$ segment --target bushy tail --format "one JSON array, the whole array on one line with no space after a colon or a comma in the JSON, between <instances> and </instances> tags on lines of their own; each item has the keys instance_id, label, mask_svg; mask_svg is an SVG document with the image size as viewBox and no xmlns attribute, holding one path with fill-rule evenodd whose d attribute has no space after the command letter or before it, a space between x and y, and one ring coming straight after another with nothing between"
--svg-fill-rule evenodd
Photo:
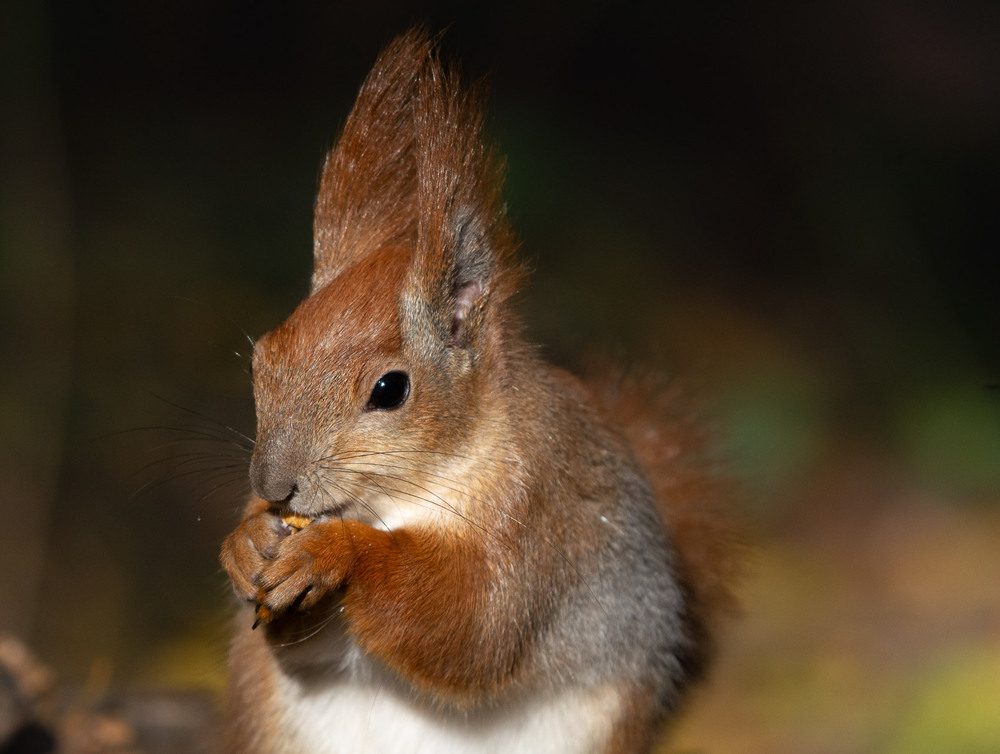
<instances>
[{"instance_id":1,"label":"bushy tail","mask_svg":"<svg viewBox=\"0 0 1000 754\"><path fill-rule=\"evenodd\" d=\"M734 493L734 486L719 469L718 461L710 456L711 447L707 430L699 421L680 384L660 376L617 373L603 376L597 381L607 412L620 425L646 472L659 502L659 510L677 551L681 583L689 595L688 624L696 644L702 648L691 659L695 667L691 668L696 676L713 654L719 627L738 609L733 590L739 574L741 544L733 511L728 505Z\"/></svg>"}]
</instances>

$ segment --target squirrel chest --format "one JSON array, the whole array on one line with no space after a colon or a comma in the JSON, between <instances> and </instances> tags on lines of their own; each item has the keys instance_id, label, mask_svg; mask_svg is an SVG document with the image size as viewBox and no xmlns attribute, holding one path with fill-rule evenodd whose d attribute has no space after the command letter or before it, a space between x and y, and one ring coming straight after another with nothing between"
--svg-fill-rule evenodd
<instances>
[{"instance_id":1,"label":"squirrel chest","mask_svg":"<svg viewBox=\"0 0 1000 754\"><path fill-rule=\"evenodd\" d=\"M266 751L276 754L460 754L472 752L504 754L511 752L555 754L604 750L620 710L614 689L537 692L512 704L468 711L445 710L414 698L412 691L388 670L345 641L333 652L341 661L313 674L287 676L274 666L270 671L275 693L265 713L274 724L266 732L259 729L258 721L246 721L245 732L256 731L257 739L236 740L237 750ZM244 650L259 653L262 661L274 660L263 646ZM262 637L249 639L263 643Z\"/></svg>"}]
</instances>

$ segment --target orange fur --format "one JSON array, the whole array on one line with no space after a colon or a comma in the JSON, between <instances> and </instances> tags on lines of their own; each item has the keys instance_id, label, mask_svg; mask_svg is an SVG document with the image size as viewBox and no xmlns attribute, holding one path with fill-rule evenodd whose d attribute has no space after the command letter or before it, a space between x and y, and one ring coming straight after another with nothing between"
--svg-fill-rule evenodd
<instances>
[{"instance_id":1,"label":"orange fur","mask_svg":"<svg viewBox=\"0 0 1000 754\"><path fill-rule=\"evenodd\" d=\"M483 141L480 108L438 61L432 40L417 30L399 38L379 57L325 166L316 205L312 292L282 325L256 342L253 359L258 428L250 475L256 497L223 545L221 559L238 595L255 607L257 633L242 625L231 656L230 712L233 750L255 752L411 751L407 736L422 736L444 751L499 751L528 724L538 737L519 742L522 750L647 752L687 685L699 676L712 647L712 629L729 600L730 543L720 519L703 505L715 497L715 485L696 462L699 434L677 409L672 392L622 381L594 393L574 377L543 362L523 341L509 302L522 275L500 197L501 165ZM369 710L369 721L348 735L344 724L359 706ZM392 709L376 724L379 698ZM281 517L311 524L283 526Z\"/></svg>"}]
</instances>

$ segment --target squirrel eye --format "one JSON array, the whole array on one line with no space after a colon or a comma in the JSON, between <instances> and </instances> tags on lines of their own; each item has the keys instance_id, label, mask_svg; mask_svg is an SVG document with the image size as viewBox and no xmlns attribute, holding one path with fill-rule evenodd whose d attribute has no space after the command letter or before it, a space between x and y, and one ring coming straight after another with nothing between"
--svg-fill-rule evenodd
<instances>
[{"instance_id":1,"label":"squirrel eye","mask_svg":"<svg viewBox=\"0 0 1000 754\"><path fill-rule=\"evenodd\" d=\"M404 403L408 396L410 384L408 376L404 371L391 371L380 377L374 386L365 408L367 410L389 410L397 408Z\"/></svg>"}]
</instances>

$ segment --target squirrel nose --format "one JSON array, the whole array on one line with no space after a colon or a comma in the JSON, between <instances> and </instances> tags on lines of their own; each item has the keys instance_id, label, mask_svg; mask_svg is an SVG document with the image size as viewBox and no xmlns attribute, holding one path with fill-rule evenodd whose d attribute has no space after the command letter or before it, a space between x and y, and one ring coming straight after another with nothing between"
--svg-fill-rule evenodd
<instances>
[{"instance_id":1,"label":"squirrel nose","mask_svg":"<svg viewBox=\"0 0 1000 754\"><path fill-rule=\"evenodd\" d=\"M253 493L258 497L272 503L279 503L285 501L291 497L297 489L298 472L296 466L279 462L264 456L260 456L255 452L252 458L250 468L250 479Z\"/></svg>"}]
</instances>

